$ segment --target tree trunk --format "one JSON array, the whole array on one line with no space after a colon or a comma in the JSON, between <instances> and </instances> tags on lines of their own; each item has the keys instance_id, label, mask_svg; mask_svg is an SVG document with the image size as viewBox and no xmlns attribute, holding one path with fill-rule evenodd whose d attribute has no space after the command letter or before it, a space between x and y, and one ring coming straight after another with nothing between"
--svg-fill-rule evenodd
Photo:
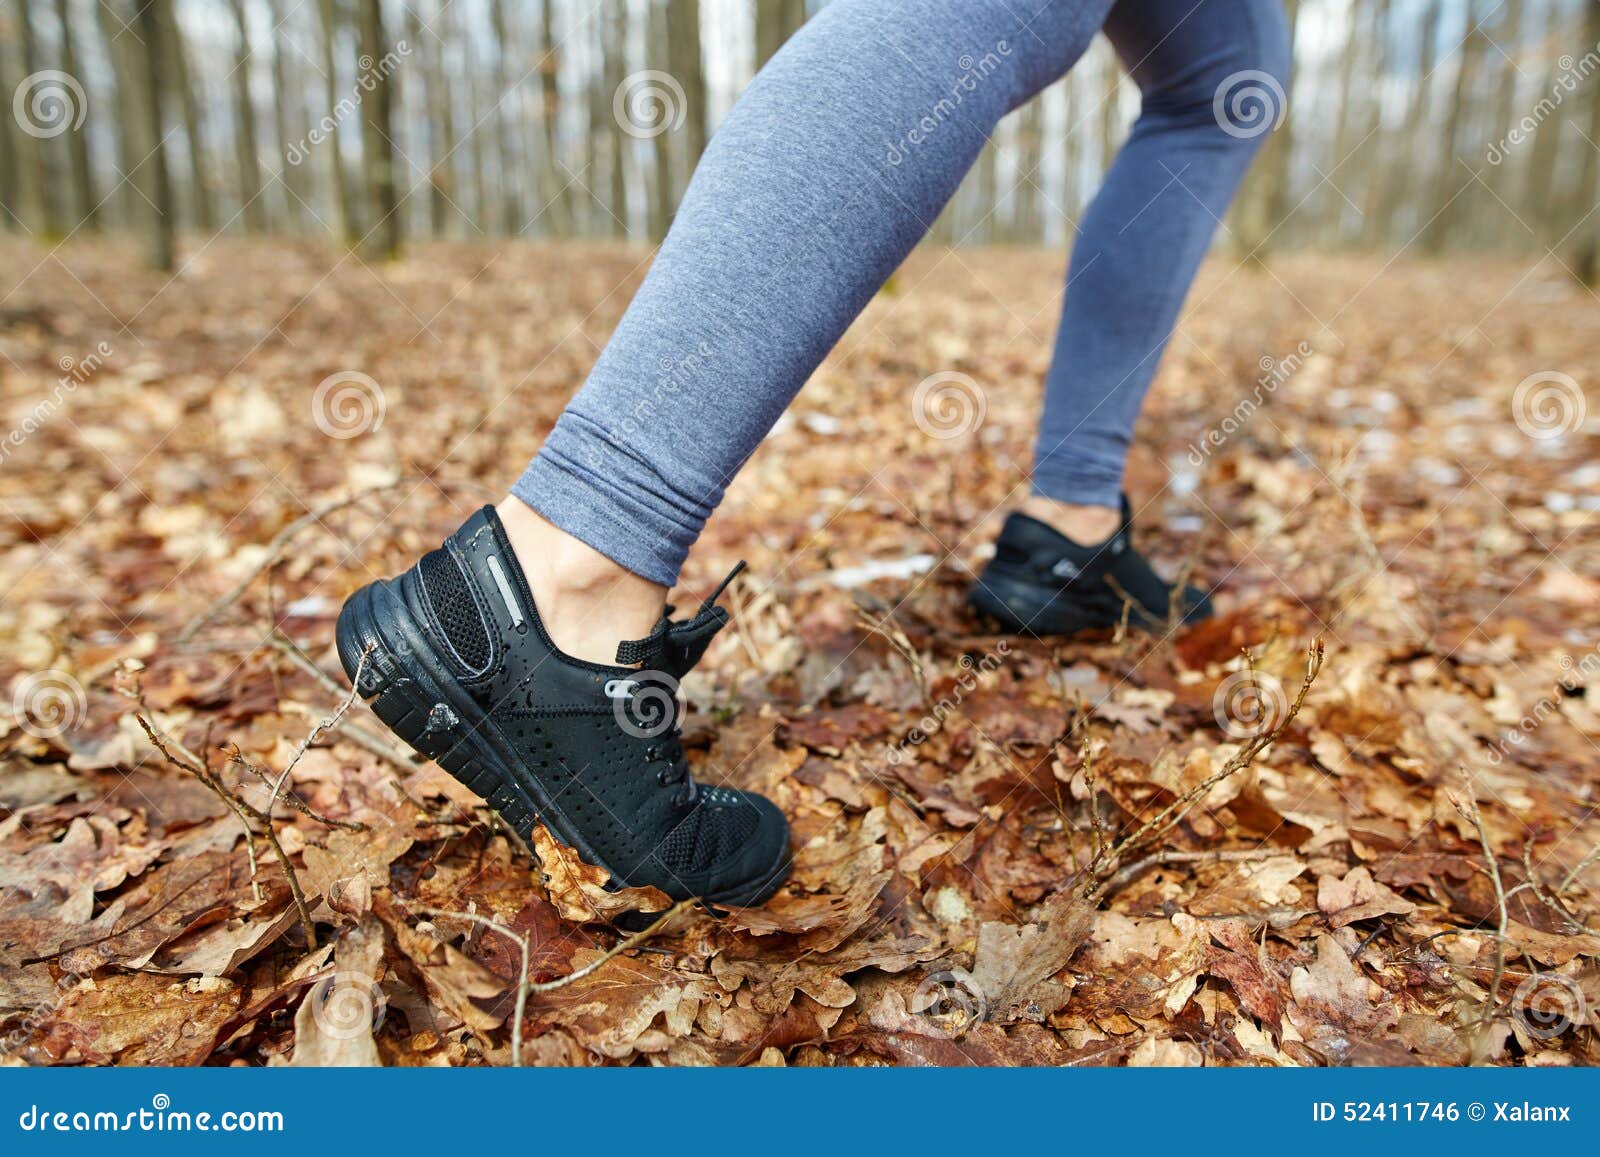
<instances>
[{"instance_id":1,"label":"tree trunk","mask_svg":"<svg viewBox=\"0 0 1600 1157\"><path fill-rule=\"evenodd\" d=\"M168 41L163 47L168 65L165 80L179 101L183 116L189 166L190 209L195 226L208 233L215 231L217 224L215 199L206 169L200 95L190 67L188 51L182 29L171 0L159 0L166 9L162 18Z\"/></svg>"},{"instance_id":2,"label":"tree trunk","mask_svg":"<svg viewBox=\"0 0 1600 1157\"><path fill-rule=\"evenodd\" d=\"M1571 240L1570 264L1575 274L1584 284L1592 287L1600 284L1600 164L1593 146L1581 149L1582 163L1578 188L1583 201L1580 207L1588 214ZM1591 76L1586 91L1587 131L1589 142L1600 142L1600 77ZM1600 44L1600 4L1591 2L1587 5L1582 44L1588 46Z\"/></svg>"},{"instance_id":3,"label":"tree trunk","mask_svg":"<svg viewBox=\"0 0 1600 1157\"><path fill-rule=\"evenodd\" d=\"M365 252L374 259L393 260L399 255L402 222L399 215L393 144L394 128L392 110L394 88L387 60L390 50L382 16L382 0L359 0L359 25L360 54L371 62L368 73L359 80L363 93L360 108L363 133L363 166L369 203L370 225L364 239Z\"/></svg>"},{"instance_id":4,"label":"tree trunk","mask_svg":"<svg viewBox=\"0 0 1600 1157\"><path fill-rule=\"evenodd\" d=\"M700 0L667 0L667 28L669 71L681 84L685 97L685 125L681 135L684 161L673 195L674 206L681 197L688 180L704 151L708 138L709 105L702 50Z\"/></svg>"},{"instance_id":5,"label":"tree trunk","mask_svg":"<svg viewBox=\"0 0 1600 1157\"><path fill-rule=\"evenodd\" d=\"M500 95L495 110L495 123L497 128L499 189L503 231L510 236L520 235L526 223L526 214L521 197L523 167L518 155L516 130L519 120L521 86L510 62L510 48L521 39L508 35L503 0L491 0L490 10L491 28L496 50L496 85Z\"/></svg>"},{"instance_id":6,"label":"tree trunk","mask_svg":"<svg viewBox=\"0 0 1600 1157\"><path fill-rule=\"evenodd\" d=\"M250 86L250 68L252 61L252 49L244 0L231 0L236 33L236 52L232 74L234 94L235 134L235 161L238 171L240 202L239 215L249 233L259 233L265 231L266 221L262 173L256 131L256 118Z\"/></svg>"},{"instance_id":7,"label":"tree trunk","mask_svg":"<svg viewBox=\"0 0 1600 1157\"><path fill-rule=\"evenodd\" d=\"M1293 148L1291 122L1286 116L1279 127L1268 135L1245 182L1238 204L1236 235L1241 252L1257 263L1263 261L1270 247L1282 240L1280 230L1290 209L1290 164ZM1291 52L1298 23L1300 0L1286 0L1285 7L1289 23ZM1293 104L1292 93L1286 92L1289 105Z\"/></svg>"},{"instance_id":8,"label":"tree trunk","mask_svg":"<svg viewBox=\"0 0 1600 1157\"><path fill-rule=\"evenodd\" d=\"M807 14L805 0L756 0L756 69L760 69L804 22Z\"/></svg>"},{"instance_id":9,"label":"tree trunk","mask_svg":"<svg viewBox=\"0 0 1600 1157\"><path fill-rule=\"evenodd\" d=\"M304 223L310 195L300 157L291 158L291 149L301 149L303 116L300 97L290 78L286 24L291 14L284 6L284 0L271 0L272 33L273 120L278 149L285 224L296 230Z\"/></svg>"},{"instance_id":10,"label":"tree trunk","mask_svg":"<svg viewBox=\"0 0 1600 1157\"><path fill-rule=\"evenodd\" d=\"M336 50L341 19L339 0L319 0L318 6L321 28L321 53L328 121L332 126L321 148L328 156L339 235L347 245L355 246L361 239L360 210L347 174L342 152L342 135Z\"/></svg>"},{"instance_id":11,"label":"tree trunk","mask_svg":"<svg viewBox=\"0 0 1600 1157\"><path fill-rule=\"evenodd\" d=\"M41 121L36 125L31 112L25 111L17 136L18 172L22 188L23 219L27 228L37 239L50 241L60 237L62 216L57 195L59 184L52 177L49 151L44 145L52 125ZM15 92L28 98L35 90L36 83L28 80L41 70L30 0L15 0L23 79ZM4 109L0 115L12 116L12 106ZM69 118L74 115L72 106L63 112ZM14 94L9 92L4 95L8 103Z\"/></svg>"},{"instance_id":12,"label":"tree trunk","mask_svg":"<svg viewBox=\"0 0 1600 1157\"><path fill-rule=\"evenodd\" d=\"M1419 250L1430 255L1438 255L1455 236L1463 215L1461 203L1470 178L1470 169L1459 160L1469 93L1479 74L1487 47L1487 38L1478 25L1475 15L1476 4L1466 8L1467 29L1461 47L1444 126L1440 136L1442 151L1433 176L1432 187L1426 208L1431 216L1419 239Z\"/></svg>"},{"instance_id":13,"label":"tree trunk","mask_svg":"<svg viewBox=\"0 0 1600 1157\"><path fill-rule=\"evenodd\" d=\"M573 220L569 182L559 163L560 152L559 119L560 106L558 50L554 46L553 13L556 0L542 0L539 7L538 43L540 84L540 125L543 146L539 174L543 203L544 233L567 237L572 232Z\"/></svg>"},{"instance_id":14,"label":"tree trunk","mask_svg":"<svg viewBox=\"0 0 1600 1157\"><path fill-rule=\"evenodd\" d=\"M22 132L14 117L0 114L0 224L9 231L25 232L24 208L21 203L22 185L19 169L19 147L16 136ZM9 65L9 54L4 44L0 44L0 94L11 93L16 89Z\"/></svg>"},{"instance_id":15,"label":"tree trunk","mask_svg":"<svg viewBox=\"0 0 1600 1157\"><path fill-rule=\"evenodd\" d=\"M171 272L175 263L173 199L166 158L161 94L164 69L163 45L167 42L164 6L156 3L143 3L136 6L135 19L139 38L143 43L141 85L141 112L144 123L144 161L138 168L145 199L144 243L147 264L160 271Z\"/></svg>"},{"instance_id":16,"label":"tree trunk","mask_svg":"<svg viewBox=\"0 0 1600 1157\"><path fill-rule=\"evenodd\" d=\"M135 188L136 174L139 157L137 143L143 131L138 93L141 85L142 52L132 31L124 27L126 14L121 9L120 0L99 0L95 7L97 25L111 69L114 100L114 109L108 122L113 125L117 159L117 178L108 199L115 198L118 223L129 226L142 219L143 205Z\"/></svg>"},{"instance_id":17,"label":"tree trunk","mask_svg":"<svg viewBox=\"0 0 1600 1157\"><path fill-rule=\"evenodd\" d=\"M99 197L89 156L87 136L83 128L70 128L65 134L76 204L73 228L97 230ZM56 8L59 27L61 67L69 76L79 77L84 74L78 58L76 39L73 30L69 0L57 0Z\"/></svg>"},{"instance_id":18,"label":"tree trunk","mask_svg":"<svg viewBox=\"0 0 1600 1157\"><path fill-rule=\"evenodd\" d=\"M603 129L606 147L609 190L608 203L611 234L624 238L628 233L627 183L625 165L627 136L621 119L614 114L614 96L623 87L627 74L626 52L628 11L625 4L609 4L603 39L603 91L597 95L595 114Z\"/></svg>"},{"instance_id":19,"label":"tree trunk","mask_svg":"<svg viewBox=\"0 0 1600 1157\"><path fill-rule=\"evenodd\" d=\"M647 228L649 237L657 242L664 237L671 219L675 202L674 192L677 181L672 147L680 133L670 130L655 132L651 140L654 172L650 181ZM651 0L648 9L645 61L647 68L671 72L671 62L665 6L657 0ZM675 104L667 113L674 117L678 110Z\"/></svg>"},{"instance_id":20,"label":"tree trunk","mask_svg":"<svg viewBox=\"0 0 1600 1157\"><path fill-rule=\"evenodd\" d=\"M451 229L451 222L457 211L455 206L454 155L457 146L449 72L445 66L443 45L433 37L424 38L420 31L413 36L426 52L421 65L426 78L426 103L429 132L429 214L432 233L437 237L446 235ZM437 8L435 12L435 27L442 38L448 38L447 9Z\"/></svg>"}]
</instances>

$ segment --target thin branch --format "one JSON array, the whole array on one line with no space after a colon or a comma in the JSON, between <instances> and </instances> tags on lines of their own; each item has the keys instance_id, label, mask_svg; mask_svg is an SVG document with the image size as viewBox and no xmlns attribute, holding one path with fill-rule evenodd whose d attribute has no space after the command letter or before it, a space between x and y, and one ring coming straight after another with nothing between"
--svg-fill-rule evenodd
<instances>
[{"instance_id":1,"label":"thin branch","mask_svg":"<svg viewBox=\"0 0 1600 1157\"><path fill-rule=\"evenodd\" d=\"M1556 897L1562 897L1573 885L1581 874L1600 859L1600 844L1597 844L1587 855L1564 876L1555 892Z\"/></svg>"},{"instance_id":2,"label":"thin branch","mask_svg":"<svg viewBox=\"0 0 1600 1157\"><path fill-rule=\"evenodd\" d=\"M519 946L521 961L513 1019L511 1039L512 1067L520 1067L522 1063L523 1024L529 983L530 959L530 944L527 934L519 935L502 923L475 913L443 910L419 906L416 910L433 917L462 919L501 933Z\"/></svg>"},{"instance_id":3,"label":"thin branch","mask_svg":"<svg viewBox=\"0 0 1600 1157\"><path fill-rule=\"evenodd\" d=\"M395 766L408 771L416 768L418 760L348 719L340 719L336 725L341 734L364 749ZM344 697L347 690L334 680L291 639L275 629L266 642L308 674L337 699Z\"/></svg>"},{"instance_id":4,"label":"thin branch","mask_svg":"<svg viewBox=\"0 0 1600 1157\"><path fill-rule=\"evenodd\" d=\"M172 765L192 775L222 800L240 819L246 830L248 839L254 836L249 819L259 822L286 878L309 946L314 950L318 944L308 905L296 874L268 816L237 796L189 753L185 759L174 752L173 747L177 747L139 711L136 718L153 745Z\"/></svg>"},{"instance_id":5,"label":"thin branch","mask_svg":"<svg viewBox=\"0 0 1600 1157\"><path fill-rule=\"evenodd\" d=\"M1261 848L1240 850L1182 851L1166 851L1155 853L1121 869L1101 886L1097 896L1101 899L1119 890L1145 871L1155 866L1182 863L1233 862L1251 862L1293 855L1284 849Z\"/></svg>"},{"instance_id":6,"label":"thin branch","mask_svg":"<svg viewBox=\"0 0 1600 1157\"><path fill-rule=\"evenodd\" d=\"M621 941L596 959L569 974L550 981L530 984L529 991L541 993L558 989L590 975L610 960L623 953L642 944L654 936L675 916L698 904L696 899L686 899L679 902L667 910L655 921L641 932L636 933Z\"/></svg>"},{"instance_id":7,"label":"thin branch","mask_svg":"<svg viewBox=\"0 0 1600 1157\"><path fill-rule=\"evenodd\" d=\"M1500 988L1505 972L1509 919L1507 898L1497 858L1494 852L1481 813L1474 783L1466 768L1461 767L1460 775L1467 794L1465 803L1453 794L1448 794L1452 804L1475 828L1480 841L1497 901L1499 914L1493 979L1490 986L1490 1009L1481 1020L1487 1020L1498 1011L1500 1004Z\"/></svg>"},{"instance_id":8,"label":"thin branch","mask_svg":"<svg viewBox=\"0 0 1600 1157\"><path fill-rule=\"evenodd\" d=\"M1127 837L1097 857L1091 865L1085 895L1100 895L1103 882L1114 874L1130 850L1142 842L1158 839L1184 819L1195 804L1219 784L1252 764L1261 751L1277 739L1296 717L1321 668L1325 654L1323 641L1319 636L1308 650L1307 668L1297 695L1279 722L1271 730L1256 734L1219 769L1200 783L1184 793Z\"/></svg>"}]
</instances>

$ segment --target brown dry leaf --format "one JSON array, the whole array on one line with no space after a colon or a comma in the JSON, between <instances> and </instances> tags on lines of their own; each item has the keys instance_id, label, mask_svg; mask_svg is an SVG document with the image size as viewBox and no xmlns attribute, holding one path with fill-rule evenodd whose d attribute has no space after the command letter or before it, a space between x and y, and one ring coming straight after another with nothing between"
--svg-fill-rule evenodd
<instances>
[{"instance_id":1,"label":"brown dry leaf","mask_svg":"<svg viewBox=\"0 0 1600 1157\"><path fill-rule=\"evenodd\" d=\"M1277 1036L1282 1030L1282 1020L1289 996L1288 984L1268 955L1265 946L1252 937L1249 925L1241 920L1227 920L1212 925L1211 934L1217 945L1210 950L1207 967L1211 974L1227 982L1233 989L1242 1010L1259 1020Z\"/></svg>"},{"instance_id":2,"label":"brown dry leaf","mask_svg":"<svg viewBox=\"0 0 1600 1157\"><path fill-rule=\"evenodd\" d=\"M1288 1013L1309 1046L1331 1062L1343 1061L1361 1040L1394 1024L1399 1014L1396 1005L1352 963L1345 948L1331 934L1323 933L1317 937L1315 962L1294 969L1290 977L1291 1004Z\"/></svg>"},{"instance_id":3,"label":"brown dry leaf","mask_svg":"<svg viewBox=\"0 0 1600 1157\"><path fill-rule=\"evenodd\" d=\"M334 970L310 988L295 1015L295 1047L289 1063L297 1067L375 1067L381 1064L374 1036L374 1023L385 1009L381 984L385 935L378 921L370 917L344 931L334 948Z\"/></svg>"},{"instance_id":4,"label":"brown dry leaf","mask_svg":"<svg viewBox=\"0 0 1600 1157\"><path fill-rule=\"evenodd\" d=\"M605 870L584 862L574 850L556 840L542 824L536 824L529 841L538 860L543 881L550 899L564 919L582 923L604 923L617 914L633 911L649 913L666 911L673 904L669 896L654 887L629 888L609 892L605 886L610 877Z\"/></svg>"},{"instance_id":5,"label":"brown dry leaf","mask_svg":"<svg viewBox=\"0 0 1600 1157\"><path fill-rule=\"evenodd\" d=\"M215 1046L218 1031L238 1007L242 993L234 983L218 977L184 982L152 974L134 973L110 977L105 984L86 980L70 993L45 1024L37 1048L54 1062L144 1065L196 1065L205 1059Z\"/></svg>"},{"instance_id":6,"label":"brown dry leaf","mask_svg":"<svg viewBox=\"0 0 1600 1157\"><path fill-rule=\"evenodd\" d=\"M1353 869L1341 880L1331 875L1320 876L1318 883L1317 906L1334 928L1383 915L1410 915L1417 907L1374 878L1364 865Z\"/></svg>"},{"instance_id":7,"label":"brown dry leaf","mask_svg":"<svg viewBox=\"0 0 1600 1157\"><path fill-rule=\"evenodd\" d=\"M1066 1003L1072 992L1071 982L1051 981L1088 937L1094 925L1094 908L1070 889L1054 896L1040 910L1037 920L1021 927L990 921L980 927L971 978L987 999L990 1018L1001 1024L1019 1019L1042 1020Z\"/></svg>"}]
</instances>

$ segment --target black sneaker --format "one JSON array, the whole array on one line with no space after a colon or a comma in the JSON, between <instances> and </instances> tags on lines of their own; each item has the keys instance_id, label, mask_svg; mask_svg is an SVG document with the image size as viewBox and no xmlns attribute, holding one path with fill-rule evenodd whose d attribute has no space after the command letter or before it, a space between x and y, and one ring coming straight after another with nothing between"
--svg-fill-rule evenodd
<instances>
[{"instance_id":1,"label":"black sneaker","mask_svg":"<svg viewBox=\"0 0 1600 1157\"><path fill-rule=\"evenodd\" d=\"M1118 627L1126 613L1129 624L1151 631L1164 629L1171 620L1188 626L1212 616L1208 594L1191 584L1180 591L1160 577L1131 544L1131 509L1124 495L1121 528L1104 543L1084 547L1041 521L1020 513L1009 514L996 544L995 554L969 592L968 602L979 614L997 621L1007 631L1038 636L1068 635L1087 630Z\"/></svg>"},{"instance_id":2,"label":"black sneaker","mask_svg":"<svg viewBox=\"0 0 1600 1157\"><path fill-rule=\"evenodd\" d=\"M382 720L412 747L439 763L526 836L538 819L585 860L612 873L611 887L654 885L677 900L692 897L738 906L760 905L782 885L790 865L788 826L780 810L760 795L697 783L689 777L678 729L677 682L692 668L729 615L714 604L742 563L690 620L670 620L671 606L650 637L620 646L615 667L570 658L551 642L494 508L485 506L443 544L400 577L367 585L348 598L335 631L341 663L352 678L369 647L358 689Z\"/></svg>"}]
</instances>

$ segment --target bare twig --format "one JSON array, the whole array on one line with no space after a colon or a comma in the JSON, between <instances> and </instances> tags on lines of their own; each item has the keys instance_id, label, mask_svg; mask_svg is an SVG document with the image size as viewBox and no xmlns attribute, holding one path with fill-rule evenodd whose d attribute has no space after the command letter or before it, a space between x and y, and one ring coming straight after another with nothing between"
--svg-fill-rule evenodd
<instances>
[{"instance_id":1,"label":"bare twig","mask_svg":"<svg viewBox=\"0 0 1600 1157\"><path fill-rule=\"evenodd\" d=\"M1103 884L1096 895L1100 900L1119 890L1145 871L1156 866L1181 863L1234 862L1251 862L1292 855L1284 849L1260 848L1239 850L1183 851L1166 851L1155 853L1121 869Z\"/></svg>"},{"instance_id":2,"label":"bare twig","mask_svg":"<svg viewBox=\"0 0 1600 1157\"><path fill-rule=\"evenodd\" d=\"M240 819L246 830L247 840L253 838L252 819L260 824L286 878L309 946L315 950L318 944L308 905L294 869L272 825L270 817L240 798L188 752L184 758L174 751L174 747L182 747L169 739L140 712L136 718L154 746L172 765L192 775L222 800Z\"/></svg>"},{"instance_id":3,"label":"bare twig","mask_svg":"<svg viewBox=\"0 0 1600 1157\"><path fill-rule=\"evenodd\" d=\"M265 810L269 815L284 784L303 755L317 739L329 729L336 726L356 699L362 675L371 655L376 648L376 643L369 643L360 656L348 693L329 716L317 723L301 742L291 757L274 785Z\"/></svg>"},{"instance_id":4,"label":"bare twig","mask_svg":"<svg viewBox=\"0 0 1600 1157\"><path fill-rule=\"evenodd\" d=\"M268 542L264 556L230 591L187 624L176 638L179 643L187 642L203 627L238 600L257 578L276 564L289 541L302 530L341 510L376 494L399 486L404 479L397 479L389 482L367 487L314 508L285 526Z\"/></svg>"},{"instance_id":5,"label":"bare twig","mask_svg":"<svg viewBox=\"0 0 1600 1157\"><path fill-rule=\"evenodd\" d=\"M1586 856L1563 877L1555 892L1555 896L1560 898L1571 888L1581 874L1600 859L1600 843L1586 855Z\"/></svg>"},{"instance_id":6,"label":"bare twig","mask_svg":"<svg viewBox=\"0 0 1600 1157\"><path fill-rule=\"evenodd\" d=\"M297 796L294 792L290 791L274 797L268 806L280 800L295 811L322 825L349 831L367 831L367 825L358 822L338 820L319 812ZM273 787L274 780L267 770L248 758L235 744L230 744L225 748L231 762L251 772L266 786Z\"/></svg>"},{"instance_id":7,"label":"bare twig","mask_svg":"<svg viewBox=\"0 0 1600 1157\"><path fill-rule=\"evenodd\" d=\"M1096 779L1094 767L1093 739L1086 739L1083 750L1082 765L1089 805L1092 832L1093 854L1091 860L1091 867L1102 859L1107 843L1104 820L1099 811Z\"/></svg>"},{"instance_id":8,"label":"bare twig","mask_svg":"<svg viewBox=\"0 0 1600 1157\"><path fill-rule=\"evenodd\" d=\"M698 900L688 899L679 902L667 910L643 931L636 933L621 941L594 960L571 973L553 980L529 985L528 991L539 993L556 990L586 977L620 954L640 945L657 934L675 916L696 905Z\"/></svg>"},{"instance_id":9,"label":"bare twig","mask_svg":"<svg viewBox=\"0 0 1600 1157\"><path fill-rule=\"evenodd\" d=\"M1496 943L1494 974L1490 987L1490 1009L1481 1020L1487 1020L1498 1011L1500 1004L1500 988L1505 972L1509 919L1507 899L1497 857L1493 849L1481 813L1474 782L1463 766L1459 772L1466 792L1465 802L1453 794L1448 795L1452 804L1474 827L1479 838L1497 901L1499 916Z\"/></svg>"},{"instance_id":10,"label":"bare twig","mask_svg":"<svg viewBox=\"0 0 1600 1157\"><path fill-rule=\"evenodd\" d=\"M408 771L415 768L417 760L390 743L361 727L352 720L345 718L334 724L344 736L364 749L394 766ZM346 696L346 689L329 676L289 637L275 630L266 642L308 674L337 699Z\"/></svg>"},{"instance_id":11,"label":"bare twig","mask_svg":"<svg viewBox=\"0 0 1600 1157\"><path fill-rule=\"evenodd\" d=\"M1130 850L1142 842L1159 838L1183 820L1195 804L1219 784L1252 764L1261 751L1274 742L1297 716L1311 687L1320 671L1324 656L1324 644L1320 637L1309 647L1307 666L1299 691L1282 718L1271 730L1256 734L1218 770L1180 796L1171 804L1113 847L1107 849L1092 862L1085 887L1086 896L1101 893L1102 883L1114 875Z\"/></svg>"}]
</instances>

